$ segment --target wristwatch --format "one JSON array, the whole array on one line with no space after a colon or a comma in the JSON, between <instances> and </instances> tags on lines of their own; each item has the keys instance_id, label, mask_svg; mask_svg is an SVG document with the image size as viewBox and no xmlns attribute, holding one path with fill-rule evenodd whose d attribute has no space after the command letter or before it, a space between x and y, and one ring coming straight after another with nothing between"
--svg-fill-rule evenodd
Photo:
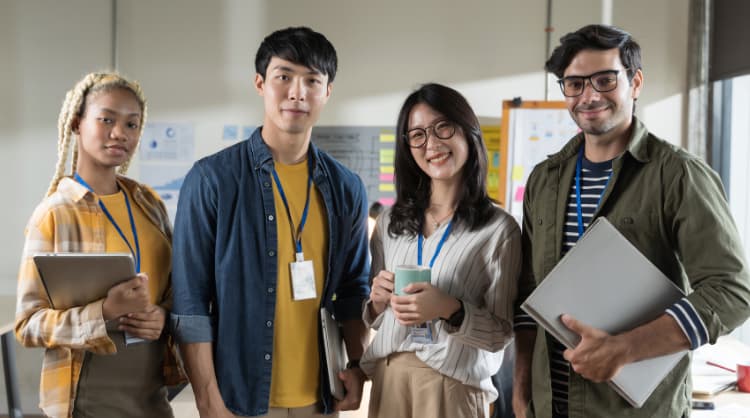
<instances>
[{"instance_id":1,"label":"wristwatch","mask_svg":"<svg viewBox=\"0 0 750 418\"><path fill-rule=\"evenodd\" d=\"M461 299L457 299L460 304L460 308L456 311L447 319L441 318L446 321L446 323L453 327L459 328L463 321L465 314L464 304Z\"/></svg>"}]
</instances>

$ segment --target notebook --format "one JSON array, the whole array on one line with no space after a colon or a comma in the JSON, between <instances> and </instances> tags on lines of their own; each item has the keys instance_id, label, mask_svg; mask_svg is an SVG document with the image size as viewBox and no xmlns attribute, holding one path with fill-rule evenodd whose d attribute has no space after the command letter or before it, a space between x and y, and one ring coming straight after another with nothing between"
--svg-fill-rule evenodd
<instances>
[{"instance_id":1,"label":"notebook","mask_svg":"<svg viewBox=\"0 0 750 418\"><path fill-rule=\"evenodd\" d=\"M131 279L136 275L132 256L128 253L45 253L32 256L48 295L51 305L55 309L66 309L77 306L81 306L102 298L106 296L109 289L116 284Z\"/></svg>"},{"instance_id":2,"label":"notebook","mask_svg":"<svg viewBox=\"0 0 750 418\"><path fill-rule=\"evenodd\" d=\"M347 358L344 342L340 332L338 324L327 309L324 306L320 311L323 338L327 368L327 374L330 390L333 397L339 400L343 400L346 392L342 381L338 378L338 373L346 368Z\"/></svg>"},{"instance_id":3,"label":"notebook","mask_svg":"<svg viewBox=\"0 0 750 418\"><path fill-rule=\"evenodd\" d=\"M606 218L600 217L595 220L578 242L560 261L520 307L524 310L550 333L568 348L574 348L581 338L566 327L559 318L564 312L587 324L613 334L629 330L652 320L663 314L665 309L684 296L683 292L630 243ZM685 351L628 364L610 381L610 386L634 407L641 407L656 387L685 355Z\"/></svg>"}]
</instances>

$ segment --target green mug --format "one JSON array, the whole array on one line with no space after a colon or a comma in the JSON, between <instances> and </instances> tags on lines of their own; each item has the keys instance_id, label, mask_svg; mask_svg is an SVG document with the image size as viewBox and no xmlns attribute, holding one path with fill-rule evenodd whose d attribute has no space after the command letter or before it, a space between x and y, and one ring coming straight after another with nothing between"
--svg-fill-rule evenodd
<instances>
[{"instance_id":1,"label":"green mug","mask_svg":"<svg viewBox=\"0 0 750 418\"><path fill-rule=\"evenodd\" d=\"M395 270L395 282L394 293L397 295L403 295L407 293L402 292L403 288L412 283L424 282L431 283L431 269L428 267L413 265L398 265Z\"/></svg>"}]
</instances>

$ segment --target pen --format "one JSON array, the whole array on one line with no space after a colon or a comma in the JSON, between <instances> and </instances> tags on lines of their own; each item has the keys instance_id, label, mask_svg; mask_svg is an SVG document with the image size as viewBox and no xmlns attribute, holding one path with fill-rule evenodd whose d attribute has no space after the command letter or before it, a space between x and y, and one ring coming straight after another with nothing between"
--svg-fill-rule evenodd
<instances>
[{"instance_id":1,"label":"pen","mask_svg":"<svg viewBox=\"0 0 750 418\"><path fill-rule=\"evenodd\" d=\"M706 361L706 364L723 369L724 370L734 373L737 371L735 370L730 368L711 361Z\"/></svg>"}]
</instances>

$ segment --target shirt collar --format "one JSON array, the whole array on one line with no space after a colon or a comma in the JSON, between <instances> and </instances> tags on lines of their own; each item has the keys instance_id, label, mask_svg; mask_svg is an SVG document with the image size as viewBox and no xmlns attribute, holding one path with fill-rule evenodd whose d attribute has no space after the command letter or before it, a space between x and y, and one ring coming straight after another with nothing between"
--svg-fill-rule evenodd
<instances>
[{"instance_id":1,"label":"shirt collar","mask_svg":"<svg viewBox=\"0 0 750 418\"><path fill-rule=\"evenodd\" d=\"M261 136L262 126L256 129L248 140L250 151L252 164L255 169L261 168L262 167L270 171L273 166L273 158L270 149ZM308 156L312 158L313 168L313 174L314 180L321 174L320 167L317 163L320 158L320 151L311 140L310 142Z\"/></svg>"}]
</instances>

